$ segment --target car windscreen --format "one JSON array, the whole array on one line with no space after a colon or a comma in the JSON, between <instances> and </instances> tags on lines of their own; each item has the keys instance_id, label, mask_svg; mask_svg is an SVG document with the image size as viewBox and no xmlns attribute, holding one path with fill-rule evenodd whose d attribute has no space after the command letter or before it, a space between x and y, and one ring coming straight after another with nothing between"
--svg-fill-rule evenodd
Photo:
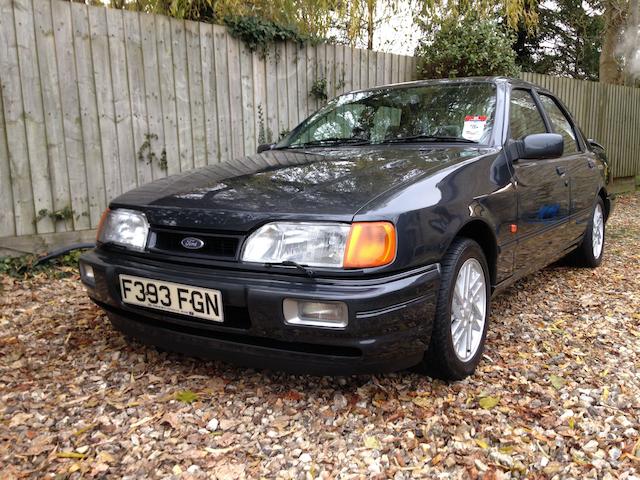
<instances>
[{"instance_id":1,"label":"car windscreen","mask_svg":"<svg viewBox=\"0 0 640 480\"><path fill-rule=\"evenodd\" d=\"M496 86L490 83L462 83L458 84L440 84L385 88L345 94L336 98L306 120L287 137L278 144L275 148L291 148L308 146L399 143L407 143L429 141L449 141L488 143L494 123L496 98Z\"/></svg>"}]
</instances>

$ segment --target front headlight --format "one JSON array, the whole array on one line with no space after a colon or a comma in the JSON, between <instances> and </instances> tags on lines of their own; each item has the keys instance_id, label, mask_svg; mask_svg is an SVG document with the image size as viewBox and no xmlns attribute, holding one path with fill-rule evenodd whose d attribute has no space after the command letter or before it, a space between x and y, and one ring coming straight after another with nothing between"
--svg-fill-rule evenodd
<instances>
[{"instance_id":1,"label":"front headlight","mask_svg":"<svg viewBox=\"0 0 640 480\"><path fill-rule=\"evenodd\" d=\"M104 213L98 229L97 240L100 243L108 243L117 245L140 251L144 251L146 246L149 227L145 214L137 211L125 209L108 210Z\"/></svg>"},{"instance_id":2,"label":"front headlight","mask_svg":"<svg viewBox=\"0 0 640 480\"><path fill-rule=\"evenodd\" d=\"M359 222L351 224L333 223L286 222L275 222L264 225L248 237L242 255L242 261L248 262L278 264L289 261L312 267L347 268L367 268L385 265L393 261L396 253L396 234L394 226L388 222Z\"/></svg>"},{"instance_id":3,"label":"front headlight","mask_svg":"<svg viewBox=\"0 0 640 480\"><path fill-rule=\"evenodd\" d=\"M309 266L341 268L343 264L344 252L350 228L349 224L330 223L277 222L264 225L248 237L241 259L246 262L273 263L281 263L290 261Z\"/></svg>"}]
</instances>

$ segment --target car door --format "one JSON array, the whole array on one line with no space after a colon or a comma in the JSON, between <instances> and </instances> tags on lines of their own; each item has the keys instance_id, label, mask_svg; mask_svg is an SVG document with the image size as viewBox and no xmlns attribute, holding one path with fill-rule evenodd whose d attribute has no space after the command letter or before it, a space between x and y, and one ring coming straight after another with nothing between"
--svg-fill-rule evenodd
<instances>
[{"instance_id":1,"label":"car door","mask_svg":"<svg viewBox=\"0 0 640 480\"><path fill-rule=\"evenodd\" d=\"M567 241L566 225L570 212L570 182L568 172L568 160L561 158L536 160L518 159L512 162L513 172L516 185L517 211L517 234L518 244L515 262L516 271L521 275L538 269L556 259ZM541 111L539 101L533 91L526 89L514 89L511 93L509 109L509 134L511 139L518 140L530 134L549 132L549 125Z\"/></svg>"},{"instance_id":2,"label":"car door","mask_svg":"<svg viewBox=\"0 0 640 480\"><path fill-rule=\"evenodd\" d=\"M596 160L594 154L588 151L580 137L571 118L558 100L547 94L541 92L539 95L542 106L547 115L551 127L554 132L563 135L565 144L563 157L568 162L570 181L570 220L567 227L570 243L578 241L582 236L591 215L599 185L599 176L596 166Z\"/></svg>"}]
</instances>

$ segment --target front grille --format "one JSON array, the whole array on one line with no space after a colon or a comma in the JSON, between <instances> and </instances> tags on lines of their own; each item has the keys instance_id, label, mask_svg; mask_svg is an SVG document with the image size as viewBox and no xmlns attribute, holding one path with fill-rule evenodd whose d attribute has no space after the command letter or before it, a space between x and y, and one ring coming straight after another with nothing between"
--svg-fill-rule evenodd
<instances>
[{"instance_id":1,"label":"front grille","mask_svg":"<svg viewBox=\"0 0 640 480\"><path fill-rule=\"evenodd\" d=\"M149 249L152 252L161 253L198 258L203 258L232 260L237 259L238 249L241 238L240 236L217 234L203 233L153 228L153 226L150 232ZM182 241L186 239L195 239L201 241L203 245L198 248L186 248ZM200 244L192 241L191 243Z\"/></svg>"}]
</instances>

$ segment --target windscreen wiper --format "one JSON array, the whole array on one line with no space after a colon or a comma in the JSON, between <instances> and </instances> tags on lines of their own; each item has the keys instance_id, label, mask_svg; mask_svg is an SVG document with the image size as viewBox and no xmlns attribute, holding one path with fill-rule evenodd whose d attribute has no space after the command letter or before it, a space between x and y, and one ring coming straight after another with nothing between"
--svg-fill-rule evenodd
<instances>
[{"instance_id":1,"label":"windscreen wiper","mask_svg":"<svg viewBox=\"0 0 640 480\"><path fill-rule=\"evenodd\" d=\"M371 143L367 140L363 139L354 137L350 138L342 138L332 137L303 143L290 145L282 148L305 148L317 146L339 146L340 144L351 145L367 145Z\"/></svg>"},{"instance_id":2,"label":"windscreen wiper","mask_svg":"<svg viewBox=\"0 0 640 480\"><path fill-rule=\"evenodd\" d=\"M478 143L478 142L461 137L449 136L425 135L412 135L414 136L409 136L386 139L378 143L405 143L422 142L420 141L429 142L439 142L462 143Z\"/></svg>"}]
</instances>

